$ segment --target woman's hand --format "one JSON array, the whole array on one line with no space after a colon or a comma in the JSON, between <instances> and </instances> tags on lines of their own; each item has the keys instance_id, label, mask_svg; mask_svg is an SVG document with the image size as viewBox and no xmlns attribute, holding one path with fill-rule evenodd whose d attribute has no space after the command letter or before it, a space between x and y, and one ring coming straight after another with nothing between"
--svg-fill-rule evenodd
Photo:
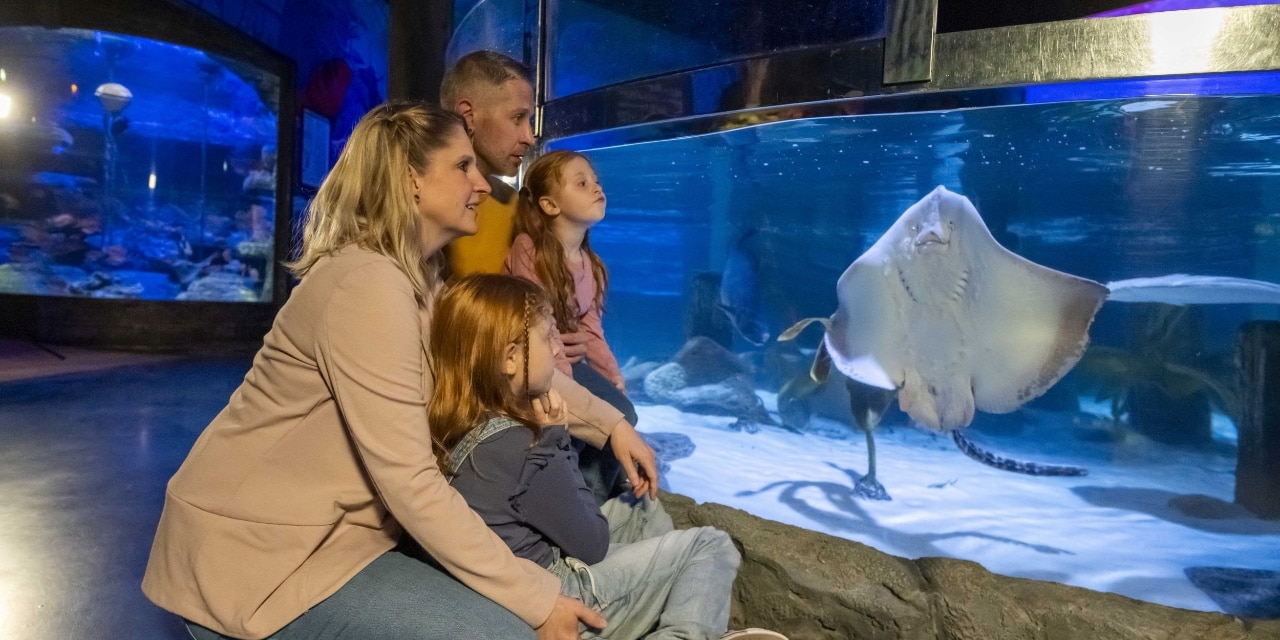
<instances>
[{"instance_id":1,"label":"woman's hand","mask_svg":"<svg viewBox=\"0 0 1280 640\"><path fill-rule=\"evenodd\" d=\"M617 459L621 464L636 497L648 494L651 499L656 499L658 488L658 476L655 453L649 445L643 440L630 423L623 419L616 424L610 435L609 443Z\"/></svg>"},{"instance_id":2,"label":"woman's hand","mask_svg":"<svg viewBox=\"0 0 1280 640\"><path fill-rule=\"evenodd\" d=\"M535 629L539 640L578 640L580 636L578 626L579 621L594 629L603 629L608 622L599 614L578 600L560 594L548 619L540 626Z\"/></svg>"},{"instance_id":3,"label":"woman's hand","mask_svg":"<svg viewBox=\"0 0 1280 640\"><path fill-rule=\"evenodd\" d=\"M543 426L552 425L562 425L567 423L567 410L564 402L558 391L550 390L545 394L532 398L532 405L535 419Z\"/></svg>"},{"instance_id":4,"label":"woman's hand","mask_svg":"<svg viewBox=\"0 0 1280 640\"><path fill-rule=\"evenodd\" d=\"M625 380L622 376L618 376L611 381L614 386L623 394L626 395L627 391L626 387Z\"/></svg>"}]
</instances>

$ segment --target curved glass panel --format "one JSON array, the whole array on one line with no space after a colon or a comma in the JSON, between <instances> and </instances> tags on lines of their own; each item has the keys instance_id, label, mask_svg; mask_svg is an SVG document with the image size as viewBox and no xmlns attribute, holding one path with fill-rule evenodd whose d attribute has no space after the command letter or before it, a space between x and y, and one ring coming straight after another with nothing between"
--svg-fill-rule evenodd
<instances>
[{"instance_id":1,"label":"curved glass panel","mask_svg":"<svg viewBox=\"0 0 1280 640\"><path fill-rule=\"evenodd\" d=\"M1183 608L1259 616L1256 598L1275 577L1280 521L1260 519L1233 501L1241 446L1236 338L1245 321L1280 319L1280 305L1220 304L1216 283L1182 306L1111 301L1102 306L1089 332L1093 342L1073 371L1028 406L1004 415L979 412L964 433L982 447L1006 458L1087 468L1085 477L1047 478L999 471L968 458L947 438L916 428L894 403L875 432L877 476L893 500L866 500L855 489L869 467L867 438L855 425L842 375L816 386L808 375L822 331L812 326L790 343L773 338L800 320L834 313L837 279L916 201L939 185L970 198L999 244L1037 264L1101 282L1184 273L1280 282L1280 76L1253 77L1263 95L1185 96L1195 85L1150 84L1153 95L1114 97L1112 86L1072 87L1024 89L1018 104L943 111L823 117L743 126L689 137L587 150L609 195L607 216L591 233L591 243L611 270L605 329L639 410L638 429L657 444L670 490L860 542L906 557L949 556L972 560L1002 574L1058 581ZM742 369L691 371L698 359L685 359L684 377L669 375L678 353L697 335L736 355ZM1035 309L1045 291L1015 288L983 291ZM1023 327L1018 312L989 320L980 330L998 336ZM865 291L849 305L894 305ZM1260 587L1235 578L1257 575Z\"/></svg>"},{"instance_id":2,"label":"curved glass panel","mask_svg":"<svg viewBox=\"0 0 1280 640\"><path fill-rule=\"evenodd\" d=\"M149 39L97 31L16 27L0 29L0 157L7 158L0 172L0 293L170 300L271 301L269 286L274 261L277 121L280 79L246 63L215 57L198 50Z\"/></svg>"},{"instance_id":3,"label":"curved glass panel","mask_svg":"<svg viewBox=\"0 0 1280 640\"><path fill-rule=\"evenodd\" d=\"M525 32L526 0L481 0L473 3L458 3L472 5L465 14L454 19L457 25L446 49L446 65L450 66L463 56L476 50L489 50L502 53L529 66L532 62L525 47Z\"/></svg>"},{"instance_id":4,"label":"curved glass panel","mask_svg":"<svg viewBox=\"0 0 1280 640\"><path fill-rule=\"evenodd\" d=\"M481 0L453 0L452 16L453 28L456 31L466 15L470 12L472 8L478 4Z\"/></svg>"},{"instance_id":5,"label":"curved glass panel","mask_svg":"<svg viewBox=\"0 0 1280 640\"><path fill-rule=\"evenodd\" d=\"M732 59L772 53L780 50L838 43L883 35L886 0L807 0L792 2L736 2L694 3L665 0L634 2L626 0L548 0L548 100L633 79L700 67Z\"/></svg>"}]
</instances>

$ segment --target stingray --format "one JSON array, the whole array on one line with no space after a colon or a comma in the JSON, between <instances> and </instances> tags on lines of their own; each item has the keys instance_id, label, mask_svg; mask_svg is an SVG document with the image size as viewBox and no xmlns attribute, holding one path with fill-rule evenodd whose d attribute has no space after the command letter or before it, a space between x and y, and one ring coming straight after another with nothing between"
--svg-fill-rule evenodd
<instances>
[{"instance_id":1,"label":"stingray","mask_svg":"<svg viewBox=\"0 0 1280 640\"><path fill-rule=\"evenodd\" d=\"M976 410L994 413L1010 413L1046 392L1080 360L1089 342L1089 329L1099 308L1107 299L1131 302L1198 303L1280 303L1280 285L1252 280L1179 274L1104 284L1044 267L1003 248L994 238L969 200L940 186L906 210L873 246L850 265L837 282L838 308L830 318L804 319L779 336L779 340L793 339L809 322L821 322L827 329L812 370L815 380L824 377L826 366L833 366L856 384L896 392L900 408L919 424L936 432L955 432L971 424ZM1076 476L1075 468L1049 468L1032 465L1023 472L1054 471ZM880 413L871 412L869 425L858 424L866 430L874 429ZM863 397L872 392L851 385L851 396Z\"/></svg>"}]
</instances>

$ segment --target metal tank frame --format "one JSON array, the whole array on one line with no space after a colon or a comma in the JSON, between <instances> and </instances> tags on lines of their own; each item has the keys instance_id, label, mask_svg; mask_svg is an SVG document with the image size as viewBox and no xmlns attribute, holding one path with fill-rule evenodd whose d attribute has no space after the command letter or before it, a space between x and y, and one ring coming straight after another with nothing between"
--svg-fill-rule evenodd
<instances>
[{"instance_id":1,"label":"metal tank frame","mask_svg":"<svg viewBox=\"0 0 1280 640\"><path fill-rule=\"evenodd\" d=\"M1105 18L1093 18L936 34L937 0L893 0L886 38L782 52L626 82L544 102L546 83L543 44L537 61L538 133L543 143L574 138L574 148L593 148L666 139L729 129L746 124L840 115L898 113L1019 104L1022 93L1013 90L1029 86L1105 80L1144 80L1280 70L1280 4L1201 9ZM753 92L730 91L733 84L749 78L760 90ZM545 11L539 11L538 31L546 34ZM698 111L695 104L719 104L715 110Z\"/></svg>"}]
</instances>

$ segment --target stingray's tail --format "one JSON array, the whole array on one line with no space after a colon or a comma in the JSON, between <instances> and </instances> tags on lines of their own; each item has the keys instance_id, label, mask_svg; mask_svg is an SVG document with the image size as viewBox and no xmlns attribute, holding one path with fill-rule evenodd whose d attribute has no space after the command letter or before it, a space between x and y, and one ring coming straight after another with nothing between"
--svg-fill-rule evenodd
<instances>
[{"instance_id":1,"label":"stingray's tail","mask_svg":"<svg viewBox=\"0 0 1280 640\"><path fill-rule=\"evenodd\" d=\"M984 450L963 436L960 430L956 430L951 433L956 444L961 451L971 458L986 465L1002 470L1036 476L1084 476L1088 475L1088 470L1082 467L1063 465L1054 465L1020 461L1002 457Z\"/></svg>"}]
</instances>

